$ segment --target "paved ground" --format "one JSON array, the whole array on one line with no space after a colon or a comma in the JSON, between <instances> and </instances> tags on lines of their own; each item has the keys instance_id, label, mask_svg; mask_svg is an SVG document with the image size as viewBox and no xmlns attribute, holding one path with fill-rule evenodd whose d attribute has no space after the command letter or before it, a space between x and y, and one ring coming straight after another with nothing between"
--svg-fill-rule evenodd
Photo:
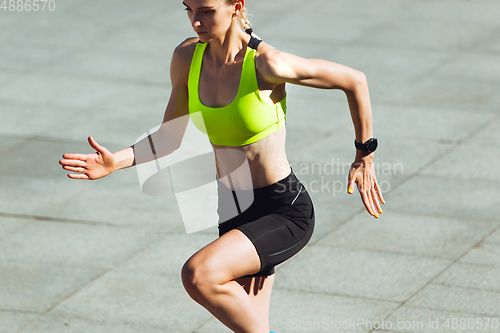
<instances>
[{"instance_id":1,"label":"paved ground","mask_svg":"<svg viewBox=\"0 0 500 333\"><path fill-rule=\"evenodd\" d=\"M374 220L364 213L358 195L346 196L343 164L351 162L353 133L345 96L338 91L321 91L289 86L288 152L295 171L308 187L317 207L317 226L313 240L297 257L279 267L272 299L271 329L278 332L371 332L369 320L376 326L384 319L385 332L500 332L500 225L499 160L500 120L500 3L496 0L381 0L248 1L256 32L274 47L306 57L318 57L345 64L365 72L369 80L376 132L381 144L375 159L387 202L382 219ZM145 131L159 124L169 96L169 61L174 47L192 32L180 1L95 1L55 0L55 11L31 12L0 9L0 332L45 333L63 332L122 333L192 332L203 333L227 331L202 308L190 300L181 285L179 273L182 264L193 252L216 237L216 228L186 235L174 197L152 197L142 194L135 169L124 170L97 182L72 181L56 163L65 152L91 152L85 140L89 134L112 151L131 145Z\"/></svg>"}]
</instances>

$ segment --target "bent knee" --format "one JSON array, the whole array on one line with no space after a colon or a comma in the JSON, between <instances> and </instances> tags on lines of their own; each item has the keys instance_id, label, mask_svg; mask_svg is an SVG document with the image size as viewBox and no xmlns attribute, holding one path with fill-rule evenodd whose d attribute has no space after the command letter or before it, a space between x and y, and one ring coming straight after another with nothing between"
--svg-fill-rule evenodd
<instances>
[{"instance_id":1,"label":"bent knee","mask_svg":"<svg viewBox=\"0 0 500 333\"><path fill-rule=\"evenodd\" d=\"M181 275L182 281L184 286L187 291L210 292L215 291L218 286L226 282L222 279L220 274L213 269L207 264L202 262L197 264L194 260L189 259L183 266L181 271Z\"/></svg>"}]
</instances>

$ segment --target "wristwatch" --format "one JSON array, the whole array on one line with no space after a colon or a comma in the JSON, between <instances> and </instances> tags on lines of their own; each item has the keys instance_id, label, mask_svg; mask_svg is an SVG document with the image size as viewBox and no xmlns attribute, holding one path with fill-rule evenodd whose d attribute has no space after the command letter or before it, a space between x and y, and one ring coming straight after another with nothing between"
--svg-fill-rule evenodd
<instances>
[{"instance_id":1,"label":"wristwatch","mask_svg":"<svg viewBox=\"0 0 500 333\"><path fill-rule=\"evenodd\" d=\"M378 144L378 142L376 138L372 138L363 143L358 143L356 140L354 141L356 149L364 151L370 153L374 152L377 148Z\"/></svg>"}]
</instances>

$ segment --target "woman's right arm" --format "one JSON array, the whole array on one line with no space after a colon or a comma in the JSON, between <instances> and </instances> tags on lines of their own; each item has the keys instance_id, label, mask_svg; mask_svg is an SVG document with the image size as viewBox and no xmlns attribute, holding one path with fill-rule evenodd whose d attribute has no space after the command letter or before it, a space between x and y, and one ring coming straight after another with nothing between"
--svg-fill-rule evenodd
<instances>
[{"instance_id":1,"label":"woman's right arm","mask_svg":"<svg viewBox=\"0 0 500 333\"><path fill-rule=\"evenodd\" d=\"M159 158L167 155L179 148L188 122L188 117L179 118L189 114L188 107L188 91L187 87L190 62L197 39L188 39L176 48L172 57L170 72L172 85L171 95L165 112L162 124L157 131L152 133L132 146L114 153L109 152L105 147L101 146L90 136L88 139L90 146L97 151L92 154L63 154L63 160L58 161L64 169L76 173L68 174L69 179L98 179L106 176L117 170L152 161L155 158ZM153 159L151 153L152 149L155 154ZM177 118L180 120L171 121Z\"/></svg>"}]
</instances>

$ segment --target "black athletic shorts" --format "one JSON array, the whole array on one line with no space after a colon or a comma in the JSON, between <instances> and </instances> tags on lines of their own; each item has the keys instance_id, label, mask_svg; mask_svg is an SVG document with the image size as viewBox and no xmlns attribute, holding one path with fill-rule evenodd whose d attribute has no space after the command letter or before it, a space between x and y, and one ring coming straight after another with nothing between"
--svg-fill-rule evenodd
<instances>
[{"instance_id":1,"label":"black athletic shorts","mask_svg":"<svg viewBox=\"0 0 500 333\"><path fill-rule=\"evenodd\" d=\"M244 233L253 243L260 257L261 267L259 272L250 276L266 276L274 274L274 267L290 258L302 249L310 239L312 235L315 221L313 204L305 188L291 171L289 176L269 186L245 191L233 191L218 181L218 193L219 237L233 229L237 229ZM240 206L242 200L237 199L252 197L253 191L253 200L248 208ZM228 215L234 217L227 219Z\"/></svg>"}]
</instances>

